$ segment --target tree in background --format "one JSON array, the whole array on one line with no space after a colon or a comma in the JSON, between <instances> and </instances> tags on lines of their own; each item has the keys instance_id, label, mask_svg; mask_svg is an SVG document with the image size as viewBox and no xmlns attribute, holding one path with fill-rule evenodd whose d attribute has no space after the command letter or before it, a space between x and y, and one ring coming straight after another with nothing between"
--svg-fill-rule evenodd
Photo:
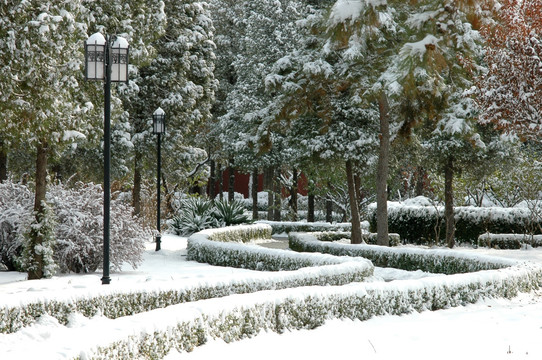
<instances>
[{"instance_id":1,"label":"tree in background","mask_svg":"<svg viewBox=\"0 0 542 360\"><path fill-rule=\"evenodd\" d=\"M163 156L163 180L166 185L168 181L178 186L184 183L188 188L188 174L195 168L197 163L203 161L207 156L204 148L206 144L202 136L188 136L201 130L211 118L211 109L218 84L214 77L215 45L213 41L214 28L206 4L195 1L182 2L166 0L164 9L167 20L167 29L153 44L157 52L156 57L148 64L140 69L134 80L138 91L126 101L132 124L132 142L134 146L134 159L133 202L136 214L139 214L141 205L141 187L144 173L150 175L148 169L154 169L155 137L151 132L152 126L152 114L160 105L166 113L167 128L162 143L164 153L172 156Z\"/></svg>"},{"instance_id":2,"label":"tree in background","mask_svg":"<svg viewBox=\"0 0 542 360\"><path fill-rule=\"evenodd\" d=\"M538 0L504 0L501 7L493 12L495 21L485 26L482 30L482 34L487 43L484 60L487 64L487 72L477 81L477 100L482 110L480 117L480 123L492 123L505 132L517 134L522 140L538 139L542 131L542 39L541 35L542 23L542 8Z\"/></svg>"},{"instance_id":3,"label":"tree in background","mask_svg":"<svg viewBox=\"0 0 542 360\"><path fill-rule=\"evenodd\" d=\"M1 27L7 35L0 44L0 50L3 63L1 70L1 87L3 115L0 121L3 139L19 146L26 146L34 150L35 166L35 194L34 203L35 221L31 226L25 251L28 253L28 275L30 280L53 274L44 272L51 243L48 239L49 232L38 230L42 221L46 222L50 219L45 202L47 183L47 165L48 157L58 151L75 136L82 136L89 125L84 113L89 110L89 105L80 103L77 97L81 76L82 56L81 45L86 38L86 25L79 19L84 10L80 1L68 2L52 0L47 2L39 1L15 2L2 5L0 17Z\"/></svg>"}]
</instances>

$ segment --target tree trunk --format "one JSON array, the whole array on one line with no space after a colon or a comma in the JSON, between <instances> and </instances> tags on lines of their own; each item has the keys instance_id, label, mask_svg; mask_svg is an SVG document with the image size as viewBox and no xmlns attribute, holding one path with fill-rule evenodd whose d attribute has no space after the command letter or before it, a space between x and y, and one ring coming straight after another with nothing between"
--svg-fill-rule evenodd
<instances>
[{"instance_id":1,"label":"tree trunk","mask_svg":"<svg viewBox=\"0 0 542 360\"><path fill-rule=\"evenodd\" d=\"M214 160L210 160L210 169L209 188L209 198L214 199L216 195L216 188L215 190L216 182L216 164Z\"/></svg>"},{"instance_id":2,"label":"tree trunk","mask_svg":"<svg viewBox=\"0 0 542 360\"><path fill-rule=\"evenodd\" d=\"M379 154L376 181L377 222L377 245L385 246L389 246L388 225L387 202L387 181L389 169L389 144L390 140L389 127L389 106L387 96L383 93L381 93L379 99L380 127L380 137Z\"/></svg>"},{"instance_id":3,"label":"tree trunk","mask_svg":"<svg viewBox=\"0 0 542 360\"><path fill-rule=\"evenodd\" d=\"M359 213L358 205L355 192L355 187L353 175L352 160L346 160L346 172L348 189L351 211L351 219L352 227L351 244L359 244L362 242L362 238Z\"/></svg>"},{"instance_id":4,"label":"tree trunk","mask_svg":"<svg viewBox=\"0 0 542 360\"><path fill-rule=\"evenodd\" d=\"M415 195L418 196L422 196L424 195L425 185L425 176L426 172L424 168L422 166L418 166L417 169L417 175L415 189Z\"/></svg>"},{"instance_id":5,"label":"tree trunk","mask_svg":"<svg viewBox=\"0 0 542 360\"><path fill-rule=\"evenodd\" d=\"M274 189L273 194L274 192L274 204L273 208L274 208L273 220L276 221L281 221L281 193L280 172L279 167L276 167L274 173L273 179Z\"/></svg>"},{"instance_id":6,"label":"tree trunk","mask_svg":"<svg viewBox=\"0 0 542 360\"><path fill-rule=\"evenodd\" d=\"M217 173L218 191L219 198L222 202L223 198L223 173L222 168L220 162L217 167Z\"/></svg>"},{"instance_id":7,"label":"tree trunk","mask_svg":"<svg viewBox=\"0 0 542 360\"><path fill-rule=\"evenodd\" d=\"M133 210L134 216L139 216L141 212L141 183L142 179L141 172L141 153L136 150L134 160L134 176L132 194L132 200Z\"/></svg>"},{"instance_id":8,"label":"tree trunk","mask_svg":"<svg viewBox=\"0 0 542 360\"><path fill-rule=\"evenodd\" d=\"M292 214L292 220L297 222L298 218L298 170L294 167L292 174L292 186L290 190L290 203Z\"/></svg>"},{"instance_id":9,"label":"tree trunk","mask_svg":"<svg viewBox=\"0 0 542 360\"><path fill-rule=\"evenodd\" d=\"M228 200L229 202L233 202L234 198L235 176L234 169L234 160L230 158L228 172L229 176L228 183Z\"/></svg>"},{"instance_id":10,"label":"tree trunk","mask_svg":"<svg viewBox=\"0 0 542 360\"><path fill-rule=\"evenodd\" d=\"M48 150L46 142L42 142L37 145L36 169L35 184L35 188L34 211L36 215L36 219L37 223L41 223L41 219L43 219L44 209L44 203L46 198L47 160ZM43 269L44 261L43 254L35 252L37 247L43 244L43 237L37 232L31 231L31 252L32 262L36 267L28 271L28 280L40 279L44 276Z\"/></svg>"},{"instance_id":11,"label":"tree trunk","mask_svg":"<svg viewBox=\"0 0 542 360\"><path fill-rule=\"evenodd\" d=\"M7 180L7 150L5 146L4 145L3 141L0 140L0 183L6 180Z\"/></svg>"},{"instance_id":12,"label":"tree trunk","mask_svg":"<svg viewBox=\"0 0 542 360\"><path fill-rule=\"evenodd\" d=\"M273 221L273 175L274 171L272 167L267 167L265 168L264 169L264 173L263 186L268 195L267 218L268 221Z\"/></svg>"},{"instance_id":13,"label":"tree trunk","mask_svg":"<svg viewBox=\"0 0 542 360\"><path fill-rule=\"evenodd\" d=\"M326 196L326 222L331 223L333 222L333 203L331 197L332 196L328 193ZM328 187L329 189L330 185L328 182Z\"/></svg>"},{"instance_id":14,"label":"tree trunk","mask_svg":"<svg viewBox=\"0 0 542 360\"><path fill-rule=\"evenodd\" d=\"M315 220L315 196L312 192L308 194L308 210L307 221L310 222L314 222Z\"/></svg>"},{"instance_id":15,"label":"tree trunk","mask_svg":"<svg viewBox=\"0 0 542 360\"><path fill-rule=\"evenodd\" d=\"M453 248L455 244L455 222L454 215L453 192L453 158L449 157L444 169L445 175L445 208L446 230L446 243L449 248Z\"/></svg>"},{"instance_id":16,"label":"tree trunk","mask_svg":"<svg viewBox=\"0 0 542 360\"><path fill-rule=\"evenodd\" d=\"M258 169L254 167L252 174L252 219L257 221L259 217L258 210Z\"/></svg>"}]
</instances>

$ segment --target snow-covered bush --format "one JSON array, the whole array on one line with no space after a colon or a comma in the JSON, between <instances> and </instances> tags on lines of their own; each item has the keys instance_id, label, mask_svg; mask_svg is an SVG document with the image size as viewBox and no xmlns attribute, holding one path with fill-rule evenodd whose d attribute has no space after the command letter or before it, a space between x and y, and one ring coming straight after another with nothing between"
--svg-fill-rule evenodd
<instances>
[{"instance_id":1,"label":"snow-covered bush","mask_svg":"<svg viewBox=\"0 0 542 360\"><path fill-rule=\"evenodd\" d=\"M282 333L289 330L314 329L330 319L353 319L364 320L381 315L398 315L429 310L436 310L474 303L484 298L501 297L511 298L522 292L538 288L542 276L541 267L531 264L517 264L509 268L498 271L490 271L473 274L462 274L444 277L430 277L415 281L382 283L354 283L348 286L307 287L296 289L277 290L265 293L236 295L171 306L156 312L141 313L131 317L128 322L120 319L114 323L106 341L89 341L72 345L67 343L63 352L69 357L78 358L81 354L94 359L123 359L134 358L157 359L165 357L171 350L188 351L213 339L219 339L230 342L253 336L263 331ZM114 302L115 306L134 304L130 301L163 303L174 291L157 293L113 295L120 300ZM99 306L106 306L108 298L104 297L95 302ZM193 289L192 294L199 294L199 289ZM44 351L56 351L53 346ZM45 353L50 357L55 354Z\"/></svg>"},{"instance_id":2,"label":"snow-covered bush","mask_svg":"<svg viewBox=\"0 0 542 360\"><path fill-rule=\"evenodd\" d=\"M231 242L248 243L255 240L266 239L271 239L272 234L272 230L270 226L266 224L253 224L249 225L239 225L235 226L204 230L199 233L209 238L209 240L223 242Z\"/></svg>"},{"instance_id":3,"label":"snow-covered bush","mask_svg":"<svg viewBox=\"0 0 542 360\"><path fill-rule=\"evenodd\" d=\"M56 242L55 251L55 259L62 272L94 272L103 262L103 192L100 185L92 184L77 183L72 187L68 187L62 184L53 185L49 190L48 199L55 212L58 224L55 231ZM139 222L132 214L132 208L126 203L117 199L111 199L110 206L110 263L113 270L120 270L123 263L128 263L135 268L141 262L144 249L144 242L152 235L150 229L143 228Z\"/></svg>"},{"instance_id":4,"label":"snow-covered bush","mask_svg":"<svg viewBox=\"0 0 542 360\"><path fill-rule=\"evenodd\" d=\"M249 246L240 244L263 238L271 239L271 229L269 225L262 224L246 225L229 228L209 229L193 235L188 239L187 254L187 259L219 266L225 266L265 271L289 271L307 267L345 264L352 261L364 263L352 273L352 265L348 265L346 270L339 270L348 272L348 277L352 279L356 278L360 281L367 276L371 275L373 270L372 264L364 259L359 258L353 259L317 254L303 254L275 249L268 249L257 246Z\"/></svg>"},{"instance_id":5,"label":"snow-covered bush","mask_svg":"<svg viewBox=\"0 0 542 360\"><path fill-rule=\"evenodd\" d=\"M244 214L245 210L243 203L239 200L235 200L231 202L224 200L215 200L213 213L219 223L229 226L242 224L248 222L248 217Z\"/></svg>"},{"instance_id":6,"label":"snow-covered bush","mask_svg":"<svg viewBox=\"0 0 542 360\"><path fill-rule=\"evenodd\" d=\"M346 239L351 239L351 232L333 231L327 231L323 232L312 232L313 235L317 237L318 240L331 242ZM362 233L362 238L365 243L375 245L377 244L377 234L364 231ZM397 246L401 243L399 234L393 233L388 234L390 246Z\"/></svg>"},{"instance_id":7,"label":"snow-covered bush","mask_svg":"<svg viewBox=\"0 0 542 360\"><path fill-rule=\"evenodd\" d=\"M261 220L260 221L256 221L256 223L263 224L267 224L271 226L273 230L273 234L278 234L294 232L304 232L339 231L347 232L351 231L351 223L340 223L332 224L324 222L311 222L313 223L305 222L281 222Z\"/></svg>"},{"instance_id":8,"label":"snow-covered bush","mask_svg":"<svg viewBox=\"0 0 542 360\"><path fill-rule=\"evenodd\" d=\"M236 200L229 202L226 200L212 200L199 197L191 197L182 201L178 214L168 223L172 233L183 236L187 236L205 229L236 225L249 222L248 217L244 215L245 210L243 204L240 200Z\"/></svg>"},{"instance_id":9,"label":"snow-covered bush","mask_svg":"<svg viewBox=\"0 0 542 360\"><path fill-rule=\"evenodd\" d=\"M24 220L32 213L34 196L27 186L15 183L10 180L6 180L0 183L0 263L4 264L8 270L13 271L17 269L17 265L15 259L21 255L22 249L22 239L16 235L22 231L21 226Z\"/></svg>"},{"instance_id":10,"label":"snow-covered bush","mask_svg":"<svg viewBox=\"0 0 542 360\"><path fill-rule=\"evenodd\" d=\"M479 235L487 232L496 233L516 233L523 234L528 233L528 225L531 220L531 214L528 208L470 207L454 207L456 225L455 236L458 242L476 245ZM388 224L390 232L398 233L402 239L408 243L421 244L429 244L442 242L445 237L445 230L444 207L427 204L411 204L406 201L404 203L388 202ZM372 230L376 229L376 207L373 203L369 208L369 219Z\"/></svg>"},{"instance_id":11,"label":"snow-covered bush","mask_svg":"<svg viewBox=\"0 0 542 360\"><path fill-rule=\"evenodd\" d=\"M447 249L430 249L394 248L371 245L331 243L318 240L314 234L294 233L289 233L289 246L292 250L304 252L315 252L331 254L337 256L352 256L363 257L372 261L375 266L382 267L390 267L410 271L421 270L426 272L446 274L454 274L499 269L511 266L516 262L509 260L486 256L468 255Z\"/></svg>"},{"instance_id":12,"label":"snow-covered bush","mask_svg":"<svg viewBox=\"0 0 542 360\"><path fill-rule=\"evenodd\" d=\"M100 185L76 183L72 188L60 183L49 187L46 200L52 211L51 216L55 218L55 225L52 229L54 241L53 257L61 272L93 272L103 263L103 192ZM10 270L28 270L17 267L16 259L22 254L23 233L30 231L30 227L35 218L32 214L33 210L33 194L26 186L6 181L0 184L0 252L2 262ZM143 228L133 216L131 207L121 200L111 199L110 258L112 269L119 270L124 262L135 267L141 261L144 248L144 241L151 236L150 230ZM27 259L22 262L29 264Z\"/></svg>"},{"instance_id":13,"label":"snow-covered bush","mask_svg":"<svg viewBox=\"0 0 542 360\"><path fill-rule=\"evenodd\" d=\"M178 213L168 224L170 230L174 235L187 236L205 229L219 227L219 224L216 218L213 214L213 206L212 201L199 197L191 197L183 199L180 203Z\"/></svg>"},{"instance_id":14,"label":"snow-covered bush","mask_svg":"<svg viewBox=\"0 0 542 360\"><path fill-rule=\"evenodd\" d=\"M521 246L528 245L534 247L538 247L542 246L542 235L511 234L496 234L486 233L479 236L478 241L478 246L483 246L492 248L505 249L519 249L523 247Z\"/></svg>"}]
</instances>

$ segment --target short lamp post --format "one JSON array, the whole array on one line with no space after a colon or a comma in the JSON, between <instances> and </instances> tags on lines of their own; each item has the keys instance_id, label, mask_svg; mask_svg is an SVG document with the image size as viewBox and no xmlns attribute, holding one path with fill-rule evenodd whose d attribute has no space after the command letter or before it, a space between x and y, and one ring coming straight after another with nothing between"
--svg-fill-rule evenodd
<instances>
[{"instance_id":1,"label":"short lamp post","mask_svg":"<svg viewBox=\"0 0 542 360\"><path fill-rule=\"evenodd\" d=\"M161 202L160 197L160 189L161 167L161 134L165 133L165 114L164 110L159 107L153 114L153 133L157 135L157 224L156 247L155 251L159 251L161 248L160 209Z\"/></svg>"},{"instance_id":2,"label":"short lamp post","mask_svg":"<svg viewBox=\"0 0 542 360\"><path fill-rule=\"evenodd\" d=\"M104 162L104 217L103 224L104 228L103 233L103 271L102 284L110 284L111 281L109 272L110 264L109 258L110 242L110 139L110 120L111 82L128 82L129 45L125 38L114 36L109 36L105 37L100 33L95 33L89 37L85 43L85 79L91 81L104 81L104 146L103 150Z\"/></svg>"}]
</instances>

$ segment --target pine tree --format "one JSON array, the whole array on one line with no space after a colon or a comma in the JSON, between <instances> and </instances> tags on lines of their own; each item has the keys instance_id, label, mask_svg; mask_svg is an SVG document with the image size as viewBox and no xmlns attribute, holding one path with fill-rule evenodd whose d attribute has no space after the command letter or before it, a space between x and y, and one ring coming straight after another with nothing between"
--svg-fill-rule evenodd
<instances>
[{"instance_id":1,"label":"pine tree","mask_svg":"<svg viewBox=\"0 0 542 360\"><path fill-rule=\"evenodd\" d=\"M135 148L134 184L133 199L137 209L140 196L139 191L144 171L152 160L147 154L153 152L154 137L151 133L152 114L156 108L161 107L166 113L167 130L162 142L165 154L175 154L163 158L163 181L186 179L188 174L206 156L200 136L188 136L195 133L211 118L211 107L218 84L214 77L215 45L213 41L213 26L207 5L196 1L182 2L167 0L164 9L167 20L167 26L164 33L153 43L158 55L146 66L141 69L135 81L139 90L136 97L129 103L132 125L132 137Z\"/></svg>"}]
</instances>

